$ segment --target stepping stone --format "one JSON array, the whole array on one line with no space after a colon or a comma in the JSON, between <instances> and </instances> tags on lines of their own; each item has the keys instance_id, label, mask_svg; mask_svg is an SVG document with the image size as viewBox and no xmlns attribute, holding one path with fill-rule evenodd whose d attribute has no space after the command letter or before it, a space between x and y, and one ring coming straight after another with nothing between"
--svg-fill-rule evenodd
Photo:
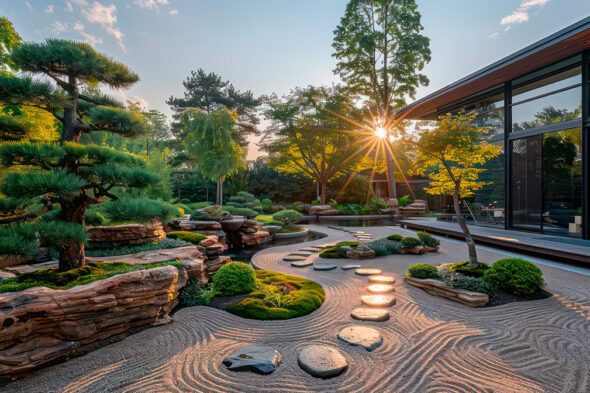
<instances>
[{"instance_id":1,"label":"stepping stone","mask_svg":"<svg viewBox=\"0 0 590 393\"><path fill-rule=\"evenodd\" d=\"M365 295L361 296L361 303L367 306L372 307L388 307L393 305L396 303L396 299L394 296L385 294L381 294L377 295Z\"/></svg>"},{"instance_id":2,"label":"stepping stone","mask_svg":"<svg viewBox=\"0 0 590 393\"><path fill-rule=\"evenodd\" d=\"M343 329L337 334L339 339L354 346L362 346L368 351L372 351L382 345L383 341L383 336L375 329L370 327L354 325Z\"/></svg>"},{"instance_id":3,"label":"stepping stone","mask_svg":"<svg viewBox=\"0 0 590 393\"><path fill-rule=\"evenodd\" d=\"M392 286L387 284L372 284L367 287L367 290L372 293L377 293L377 294L394 292L395 290L396 289Z\"/></svg>"},{"instance_id":4,"label":"stepping stone","mask_svg":"<svg viewBox=\"0 0 590 393\"><path fill-rule=\"evenodd\" d=\"M337 265L314 265L314 270L323 271L325 271L332 270L337 268Z\"/></svg>"},{"instance_id":5,"label":"stepping stone","mask_svg":"<svg viewBox=\"0 0 590 393\"><path fill-rule=\"evenodd\" d=\"M304 261L306 258L307 257L297 256L287 256L283 258L283 261L289 262L300 261Z\"/></svg>"},{"instance_id":6,"label":"stepping stone","mask_svg":"<svg viewBox=\"0 0 590 393\"><path fill-rule=\"evenodd\" d=\"M312 255L312 253L308 252L297 252L289 254L289 256L296 256L307 257Z\"/></svg>"},{"instance_id":7,"label":"stepping stone","mask_svg":"<svg viewBox=\"0 0 590 393\"><path fill-rule=\"evenodd\" d=\"M379 322L388 320L390 316L389 311L385 309L379 309L363 307L354 309L351 313L351 317L358 320Z\"/></svg>"},{"instance_id":8,"label":"stepping stone","mask_svg":"<svg viewBox=\"0 0 590 393\"><path fill-rule=\"evenodd\" d=\"M349 270L361 268L361 265L348 264L346 265L341 266L342 271L343 270Z\"/></svg>"},{"instance_id":9,"label":"stepping stone","mask_svg":"<svg viewBox=\"0 0 590 393\"><path fill-rule=\"evenodd\" d=\"M303 251L301 252L317 253L318 251L318 249L310 247L311 248L304 248L299 251Z\"/></svg>"},{"instance_id":10,"label":"stepping stone","mask_svg":"<svg viewBox=\"0 0 590 393\"><path fill-rule=\"evenodd\" d=\"M371 283L388 284L392 284L395 282L395 278L390 276L385 276L377 275L375 276L370 276L369 278L369 282Z\"/></svg>"},{"instance_id":11,"label":"stepping stone","mask_svg":"<svg viewBox=\"0 0 590 393\"><path fill-rule=\"evenodd\" d=\"M333 347L325 345L309 345L302 349L298 356L298 363L301 368L312 376L320 378L331 378L340 375L343 371L347 369L348 365L347 361L340 351Z\"/></svg>"},{"instance_id":12,"label":"stepping stone","mask_svg":"<svg viewBox=\"0 0 590 393\"><path fill-rule=\"evenodd\" d=\"M379 269L366 268L362 268L360 269L356 269L355 273L358 275L365 276L378 275L382 273L383 272Z\"/></svg>"},{"instance_id":13,"label":"stepping stone","mask_svg":"<svg viewBox=\"0 0 590 393\"><path fill-rule=\"evenodd\" d=\"M249 371L261 374L269 374L275 371L279 365L281 360L281 356L279 352L271 347L263 346L248 345L240 348L231 354L223 360L223 364L231 371Z\"/></svg>"},{"instance_id":14,"label":"stepping stone","mask_svg":"<svg viewBox=\"0 0 590 393\"><path fill-rule=\"evenodd\" d=\"M300 268L307 267L313 265L313 262L311 261L307 261L303 260L305 261L299 261L293 262L292 261L291 266Z\"/></svg>"}]
</instances>

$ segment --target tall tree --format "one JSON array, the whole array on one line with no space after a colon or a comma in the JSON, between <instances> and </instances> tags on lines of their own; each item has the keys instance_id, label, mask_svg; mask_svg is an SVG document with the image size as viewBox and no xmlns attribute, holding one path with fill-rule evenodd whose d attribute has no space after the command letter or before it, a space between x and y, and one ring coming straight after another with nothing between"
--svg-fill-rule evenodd
<instances>
[{"instance_id":1,"label":"tall tree","mask_svg":"<svg viewBox=\"0 0 590 393\"><path fill-rule=\"evenodd\" d=\"M182 126L182 122L179 121L184 111L190 108L198 108L207 114L224 109L236 112L238 116L236 126L239 131L238 140L243 149L247 146L246 135L259 133L257 128L259 121L256 111L261 101L253 95L251 91L240 92L228 81L223 81L222 77L215 73L207 73L202 69L192 72L183 83L185 89L184 97L170 97L167 102L175 113L175 118L178 122L172 124L172 132L178 140L183 140L185 131Z\"/></svg>"},{"instance_id":2,"label":"tall tree","mask_svg":"<svg viewBox=\"0 0 590 393\"><path fill-rule=\"evenodd\" d=\"M197 161L197 171L205 178L217 182L217 192L216 203L221 206L223 202L223 182L227 176L235 173L243 165L244 153L238 142L239 134L235 126L238 118L235 112L223 109L207 113L197 108L186 110L183 114L181 120L186 133L183 143L188 155Z\"/></svg>"},{"instance_id":3,"label":"tall tree","mask_svg":"<svg viewBox=\"0 0 590 393\"><path fill-rule=\"evenodd\" d=\"M9 74L11 69L15 69L15 65L9 55L10 51L16 46L22 42L21 38L14 28L11 22L6 17L0 17L0 74Z\"/></svg>"},{"instance_id":4,"label":"tall tree","mask_svg":"<svg viewBox=\"0 0 590 393\"><path fill-rule=\"evenodd\" d=\"M85 264L84 241L85 212L89 205L100 203L106 198L117 199L113 192L114 187L127 187L142 188L157 181L157 177L146 170L143 161L132 155L115 151L106 147L86 146L77 143L83 133L103 130L129 137L139 135L145 130L145 121L142 115L119 106L116 100L98 93L91 95L84 94L81 87L101 84L117 88L130 87L139 77L124 65L98 53L88 44L62 40L49 39L42 43L25 43L14 48L9 57L20 70L51 78L57 86L27 77L0 76L0 103L19 104L25 103L47 111L63 124L60 144L30 141L3 143L0 147L1 162L10 170L0 186L0 192L9 197L2 201L0 208L21 208L42 199L46 207L17 218L21 220L39 217L54 205L60 205L59 228L38 226L32 230L25 224L0 233L0 244L33 243L37 230L52 239L59 251L60 269L67 270ZM17 243L5 242L10 236L19 238ZM11 253L10 247L4 247L0 252Z\"/></svg>"},{"instance_id":5,"label":"tall tree","mask_svg":"<svg viewBox=\"0 0 590 393\"><path fill-rule=\"evenodd\" d=\"M297 89L289 96L282 100L275 97L269 101L269 108L266 112L266 117L273 122L267 131L267 141L264 146L269 155L269 163L271 167L288 172L301 174L316 181L319 187L320 203L326 204L328 182L337 176L354 172L363 160L362 150L358 143L361 138L357 130L342 118L357 118L360 112L354 105L350 95L344 93L340 87L328 88L309 87L304 89Z\"/></svg>"},{"instance_id":6,"label":"tall tree","mask_svg":"<svg viewBox=\"0 0 590 393\"><path fill-rule=\"evenodd\" d=\"M419 131L418 138L414 143L417 153L417 160L412 172L418 175L425 175L431 179L430 188L426 189L427 193L437 195L452 195L456 217L465 237L469 253L469 266L477 266L478 262L474 241L461 213L460 206L460 199L468 197L489 183L479 179L479 175L487 169L481 167L489 160L500 155L501 147L486 143L484 139L489 130L485 128L474 126L473 122L477 115L476 111L467 112L463 111L457 114L443 116L433 128L425 128Z\"/></svg>"},{"instance_id":7,"label":"tall tree","mask_svg":"<svg viewBox=\"0 0 590 393\"><path fill-rule=\"evenodd\" d=\"M398 109L405 105L407 97L414 98L417 87L430 83L426 76L420 72L430 59L429 39L420 34L423 28L415 0L350 0L346 8L345 14L334 32L333 55L338 61L334 72L339 75L351 91L365 98L379 120L376 127L384 127L389 134L391 122L390 116ZM394 158L391 149L387 149L387 172L390 197L396 198L394 171Z\"/></svg>"}]
</instances>

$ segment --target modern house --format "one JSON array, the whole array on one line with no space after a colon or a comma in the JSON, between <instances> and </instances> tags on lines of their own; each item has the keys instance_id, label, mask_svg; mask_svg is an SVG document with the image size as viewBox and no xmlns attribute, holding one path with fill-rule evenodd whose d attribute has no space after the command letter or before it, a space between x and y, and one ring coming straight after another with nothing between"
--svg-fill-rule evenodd
<instances>
[{"instance_id":1,"label":"modern house","mask_svg":"<svg viewBox=\"0 0 590 393\"><path fill-rule=\"evenodd\" d=\"M487 215L491 224L507 229L523 230L552 235L590 239L590 162L590 16L554 34L461 79L401 109L396 115L400 118L419 120L436 120L440 115L464 109L476 109L479 113L476 124L490 128L486 138L488 142L504 147L501 156L487 164L487 170L483 176L494 183L480 191L475 197L474 205L478 214Z\"/></svg>"}]
</instances>

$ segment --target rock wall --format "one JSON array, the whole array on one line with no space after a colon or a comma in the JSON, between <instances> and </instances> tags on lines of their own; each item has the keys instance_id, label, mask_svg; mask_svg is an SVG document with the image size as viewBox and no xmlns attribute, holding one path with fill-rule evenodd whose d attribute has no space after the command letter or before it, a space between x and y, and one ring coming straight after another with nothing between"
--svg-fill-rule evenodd
<instances>
[{"instance_id":1,"label":"rock wall","mask_svg":"<svg viewBox=\"0 0 590 393\"><path fill-rule=\"evenodd\" d=\"M111 226L101 226L87 227L88 237L88 248L107 248L143 244L161 240L166 236L162 223L156 221L151 224L130 224Z\"/></svg>"},{"instance_id":2,"label":"rock wall","mask_svg":"<svg viewBox=\"0 0 590 393\"><path fill-rule=\"evenodd\" d=\"M37 367L74 355L86 345L117 335L123 334L133 328L149 325L155 325L170 322L169 313L178 303L177 297L180 289L187 283L188 275L186 271L177 269L171 265L159 268L128 273L65 290L55 290L43 287L30 288L23 291L0 293L0 375L17 375L31 370Z\"/></svg>"}]
</instances>

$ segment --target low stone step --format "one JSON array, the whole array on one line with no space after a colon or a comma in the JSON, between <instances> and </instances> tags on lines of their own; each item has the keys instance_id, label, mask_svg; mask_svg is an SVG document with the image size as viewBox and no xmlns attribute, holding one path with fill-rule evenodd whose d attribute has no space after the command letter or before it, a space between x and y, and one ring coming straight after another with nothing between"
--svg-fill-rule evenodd
<instances>
[{"instance_id":1,"label":"low stone step","mask_svg":"<svg viewBox=\"0 0 590 393\"><path fill-rule=\"evenodd\" d=\"M361 268L361 265L348 264L340 267L343 270L349 270Z\"/></svg>"},{"instance_id":2,"label":"low stone step","mask_svg":"<svg viewBox=\"0 0 590 393\"><path fill-rule=\"evenodd\" d=\"M304 252L298 251L300 252L295 252L288 255L291 256L295 256L308 257L312 255L312 253L308 252Z\"/></svg>"},{"instance_id":3,"label":"low stone step","mask_svg":"<svg viewBox=\"0 0 590 393\"><path fill-rule=\"evenodd\" d=\"M387 284L392 284L395 282L395 278L390 276L374 275L376 276L370 276L368 280L369 280L370 283Z\"/></svg>"},{"instance_id":4,"label":"low stone step","mask_svg":"<svg viewBox=\"0 0 590 393\"><path fill-rule=\"evenodd\" d=\"M337 265L314 265L314 270L323 271L325 271L332 270L337 268Z\"/></svg>"},{"instance_id":5,"label":"low stone step","mask_svg":"<svg viewBox=\"0 0 590 393\"><path fill-rule=\"evenodd\" d=\"M361 303L367 306L372 307L388 307L396 304L396 299L394 296L385 294L380 294L378 295L365 295L361 296Z\"/></svg>"},{"instance_id":6,"label":"low stone step","mask_svg":"<svg viewBox=\"0 0 590 393\"><path fill-rule=\"evenodd\" d=\"M368 351L372 351L382 345L383 341L383 338L379 331L371 327L355 325L356 326L350 326L343 329L338 333L338 338L343 341L355 346L361 346Z\"/></svg>"},{"instance_id":7,"label":"low stone step","mask_svg":"<svg viewBox=\"0 0 590 393\"><path fill-rule=\"evenodd\" d=\"M300 261L304 261L306 258L307 257L297 256L287 256L283 258L283 261L289 262Z\"/></svg>"},{"instance_id":8,"label":"low stone step","mask_svg":"<svg viewBox=\"0 0 590 393\"><path fill-rule=\"evenodd\" d=\"M313 262L304 260L305 261L299 261L293 262L292 261L291 266L300 268L307 267L313 265Z\"/></svg>"},{"instance_id":9,"label":"low stone step","mask_svg":"<svg viewBox=\"0 0 590 393\"><path fill-rule=\"evenodd\" d=\"M337 376L347 369L348 363L340 351L333 347L325 345L309 345L302 349L298 356L298 363L301 368L312 376L320 378L329 378Z\"/></svg>"},{"instance_id":10,"label":"low stone step","mask_svg":"<svg viewBox=\"0 0 590 393\"><path fill-rule=\"evenodd\" d=\"M311 247L307 248L303 248L299 251L313 253L317 253L318 251L318 249Z\"/></svg>"},{"instance_id":11,"label":"low stone step","mask_svg":"<svg viewBox=\"0 0 590 393\"><path fill-rule=\"evenodd\" d=\"M355 272L358 275L365 276L378 275L382 273L383 272L379 269L369 268L363 268L359 269L356 269Z\"/></svg>"},{"instance_id":12,"label":"low stone step","mask_svg":"<svg viewBox=\"0 0 590 393\"><path fill-rule=\"evenodd\" d=\"M367 289L370 293L374 293L378 294L394 292L395 290L396 289L392 286L387 284L372 284L367 287Z\"/></svg>"},{"instance_id":13,"label":"low stone step","mask_svg":"<svg viewBox=\"0 0 590 393\"><path fill-rule=\"evenodd\" d=\"M386 309L382 309L363 307L354 309L351 313L351 317L358 320L378 322L387 321L390 317L390 312Z\"/></svg>"}]
</instances>

